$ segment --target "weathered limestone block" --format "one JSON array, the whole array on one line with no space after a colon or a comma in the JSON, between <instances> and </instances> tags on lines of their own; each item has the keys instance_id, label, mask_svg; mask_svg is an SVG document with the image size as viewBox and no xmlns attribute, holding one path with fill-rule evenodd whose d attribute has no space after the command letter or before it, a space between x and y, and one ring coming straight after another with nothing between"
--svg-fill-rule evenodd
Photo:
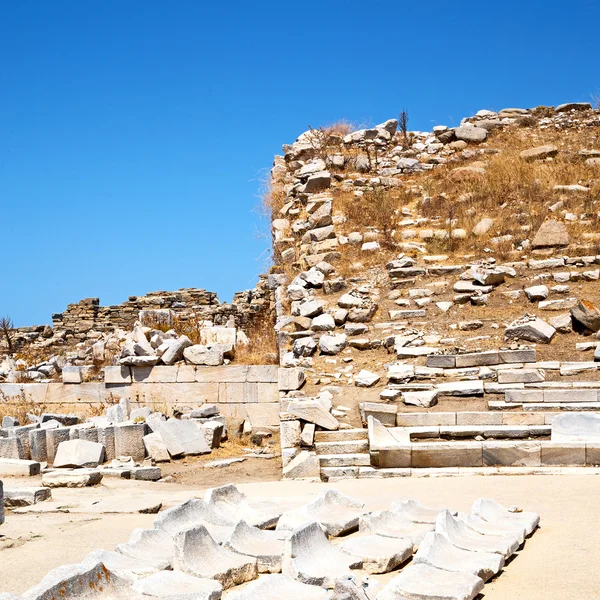
<instances>
[{"instance_id":1,"label":"weathered limestone block","mask_svg":"<svg viewBox=\"0 0 600 600\"><path fill-rule=\"evenodd\" d=\"M133 582L131 589L146 598L192 598L196 600L221 600L222 585L217 581L204 578L195 577L179 571L161 571Z\"/></svg>"},{"instance_id":2,"label":"weathered limestone block","mask_svg":"<svg viewBox=\"0 0 600 600\"><path fill-rule=\"evenodd\" d=\"M436 532L444 536L455 546L464 550L475 552L489 552L501 554L506 558L510 557L516 551L519 546L519 541L513 536L494 536L482 535L470 528L467 524L450 514L449 510L443 509L440 512L436 520Z\"/></svg>"},{"instance_id":3,"label":"weathered limestone block","mask_svg":"<svg viewBox=\"0 0 600 600\"><path fill-rule=\"evenodd\" d=\"M567 228L563 222L554 220L548 220L543 223L534 237L532 243L532 248L546 248L566 246L570 243L570 237Z\"/></svg>"},{"instance_id":4,"label":"weathered limestone block","mask_svg":"<svg viewBox=\"0 0 600 600\"><path fill-rule=\"evenodd\" d=\"M105 458L107 461L116 458L115 443L115 426L107 426L105 427L97 427L98 437L98 442L104 446L105 450Z\"/></svg>"},{"instance_id":5,"label":"weathered limestone block","mask_svg":"<svg viewBox=\"0 0 600 600\"><path fill-rule=\"evenodd\" d=\"M40 424L36 424L14 427L9 430L9 438L15 437L18 441L19 445L20 458L28 460L31 459L31 451L29 439L29 432L38 428Z\"/></svg>"},{"instance_id":6,"label":"weathered limestone block","mask_svg":"<svg viewBox=\"0 0 600 600\"><path fill-rule=\"evenodd\" d=\"M341 545L342 551L362 561L362 569L368 573L376 574L389 572L412 556L413 548L413 543L409 540L405 540L403 544L402 540L376 535L368 535L348 540Z\"/></svg>"},{"instance_id":7,"label":"weathered limestone block","mask_svg":"<svg viewBox=\"0 0 600 600\"><path fill-rule=\"evenodd\" d=\"M0 459L24 459L23 450L20 441L16 436L11 438L0 438Z\"/></svg>"},{"instance_id":8,"label":"weathered limestone block","mask_svg":"<svg viewBox=\"0 0 600 600\"><path fill-rule=\"evenodd\" d=\"M551 437L552 442L589 442L600 443L600 414L596 413L574 413L566 413L555 416L552 422Z\"/></svg>"},{"instance_id":9,"label":"weathered limestone block","mask_svg":"<svg viewBox=\"0 0 600 600\"><path fill-rule=\"evenodd\" d=\"M10 490L4 489L4 503L5 507L15 508L27 506L30 506L49 499L52 497L50 489L45 487L26 487L22 488L11 488ZM0 482L0 498L1 496L2 482Z\"/></svg>"},{"instance_id":10,"label":"weathered limestone block","mask_svg":"<svg viewBox=\"0 0 600 600\"><path fill-rule=\"evenodd\" d=\"M70 428L63 427L65 428L50 429L46 431L46 441L47 457L48 463L52 464L54 461L57 449L60 443L70 440Z\"/></svg>"},{"instance_id":11,"label":"weathered limestone block","mask_svg":"<svg viewBox=\"0 0 600 600\"><path fill-rule=\"evenodd\" d=\"M185 420L170 419L165 422L158 423L155 432L159 434L171 457L175 457L185 455L190 455L207 454L211 452L211 448L207 442L204 431L193 421Z\"/></svg>"},{"instance_id":12,"label":"weathered limestone block","mask_svg":"<svg viewBox=\"0 0 600 600\"><path fill-rule=\"evenodd\" d=\"M304 583L311 585L331 588L337 578L350 576L350 569L361 567L362 562L359 558L348 555L331 544L318 523L314 522L305 525L295 530L286 542L286 548L284 554L284 573Z\"/></svg>"},{"instance_id":13,"label":"weathered limestone block","mask_svg":"<svg viewBox=\"0 0 600 600\"><path fill-rule=\"evenodd\" d=\"M263 577L246 585L243 590L236 591L232 591L227 595L228 600L281 600L285 599L312 600L326 600L328 593L325 589L315 586L302 583L282 574L271 574ZM352 597L347 600L354 600Z\"/></svg>"},{"instance_id":14,"label":"weathered limestone block","mask_svg":"<svg viewBox=\"0 0 600 600\"><path fill-rule=\"evenodd\" d=\"M40 474L41 466L39 462L28 460L0 458L0 476L18 477L19 476L34 476Z\"/></svg>"},{"instance_id":15,"label":"weathered limestone block","mask_svg":"<svg viewBox=\"0 0 600 600\"><path fill-rule=\"evenodd\" d=\"M283 479L320 479L320 465L318 457L314 452L302 451L293 458L283 469Z\"/></svg>"},{"instance_id":16,"label":"weathered limestone block","mask_svg":"<svg viewBox=\"0 0 600 600\"><path fill-rule=\"evenodd\" d=\"M56 453L53 466L57 468L72 467L96 467L104 461L105 454L104 447L102 444L92 442L79 439L61 442L58 447Z\"/></svg>"},{"instance_id":17,"label":"weathered limestone block","mask_svg":"<svg viewBox=\"0 0 600 600\"><path fill-rule=\"evenodd\" d=\"M423 564L453 572L459 572L470 573L486 581L501 570L505 561L501 554L484 552L472 552L458 548L451 543L448 539L439 533L432 532L426 535L413 559L413 564Z\"/></svg>"},{"instance_id":18,"label":"weathered limestone block","mask_svg":"<svg viewBox=\"0 0 600 600\"><path fill-rule=\"evenodd\" d=\"M65 366L62 370L62 380L64 384L80 384L83 382L82 373L80 367L74 366Z\"/></svg>"},{"instance_id":19,"label":"weathered limestone block","mask_svg":"<svg viewBox=\"0 0 600 600\"><path fill-rule=\"evenodd\" d=\"M257 578L258 574L257 562L256 558L242 555L217 544L203 525L180 532L175 536L174 547L174 567L188 574L209 579L216 579L226 589Z\"/></svg>"},{"instance_id":20,"label":"weathered limestone block","mask_svg":"<svg viewBox=\"0 0 600 600\"><path fill-rule=\"evenodd\" d=\"M86 487L96 485L102 480L102 472L91 469L76 469L74 470L65 470L48 472L42 475L42 485L52 488L59 487Z\"/></svg>"},{"instance_id":21,"label":"weathered limestone block","mask_svg":"<svg viewBox=\"0 0 600 600\"><path fill-rule=\"evenodd\" d=\"M537 442L489 441L482 442L483 452L483 464L486 466L540 466L541 462L541 444Z\"/></svg>"},{"instance_id":22,"label":"weathered limestone block","mask_svg":"<svg viewBox=\"0 0 600 600\"><path fill-rule=\"evenodd\" d=\"M242 519L236 526L226 546L227 547L240 554L256 558L259 573L277 573L281 572L282 566L282 557L284 550L284 543L285 533L276 531L262 530L257 527L250 526Z\"/></svg>"},{"instance_id":23,"label":"weathered limestone block","mask_svg":"<svg viewBox=\"0 0 600 600\"><path fill-rule=\"evenodd\" d=\"M527 318L514 321L505 329L505 337L508 339L516 339L529 341L539 343L549 343L555 335L556 331L553 327L541 319L537 318L531 319Z\"/></svg>"},{"instance_id":24,"label":"weathered limestone block","mask_svg":"<svg viewBox=\"0 0 600 600\"><path fill-rule=\"evenodd\" d=\"M298 399L290 402L286 411L304 421L316 424L327 430L336 430L340 427L337 419L317 400L302 400Z\"/></svg>"},{"instance_id":25,"label":"weathered limestone block","mask_svg":"<svg viewBox=\"0 0 600 600\"><path fill-rule=\"evenodd\" d=\"M104 378L105 384L128 384L132 383L132 380L130 368L126 366L108 366L104 368Z\"/></svg>"},{"instance_id":26,"label":"weathered limestone block","mask_svg":"<svg viewBox=\"0 0 600 600\"><path fill-rule=\"evenodd\" d=\"M411 462L413 468L446 467L477 467L483 465L483 451L481 442L449 442L425 443L412 444Z\"/></svg>"},{"instance_id":27,"label":"weathered limestone block","mask_svg":"<svg viewBox=\"0 0 600 600\"><path fill-rule=\"evenodd\" d=\"M500 360L499 353L498 351L487 351L485 352L481 352L465 354L458 354L455 358L455 367L460 368L478 366L486 366L499 364Z\"/></svg>"},{"instance_id":28,"label":"weathered limestone block","mask_svg":"<svg viewBox=\"0 0 600 600\"><path fill-rule=\"evenodd\" d=\"M301 423L297 420L289 420L287 421L281 421L280 426L280 430L281 448L293 448L299 446L301 441Z\"/></svg>"},{"instance_id":29,"label":"weathered limestone block","mask_svg":"<svg viewBox=\"0 0 600 600\"><path fill-rule=\"evenodd\" d=\"M545 466L585 466L586 462L586 442L543 442L541 446L541 464Z\"/></svg>"},{"instance_id":30,"label":"weathered limestone block","mask_svg":"<svg viewBox=\"0 0 600 600\"><path fill-rule=\"evenodd\" d=\"M117 457L124 456L130 456L134 461L139 462L143 461L145 457L145 447L143 439L146 428L144 424L122 424L115 427L115 453Z\"/></svg>"},{"instance_id":31,"label":"weathered limestone block","mask_svg":"<svg viewBox=\"0 0 600 600\"><path fill-rule=\"evenodd\" d=\"M543 370L537 369L506 369L498 371L498 383L502 384L517 383L536 383L545 381L545 374Z\"/></svg>"},{"instance_id":32,"label":"weathered limestone block","mask_svg":"<svg viewBox=\"0 0 600 600\"><path fill-rule=\"evenodd\" d=\"M391 404L368 402L362 402L359 406L363 426L367 426L368 418L371 416L385 426L390 427L394 427L396 424L396 419L397 407Z\"/></svg>"},{"instance_id":33,"label":"weathered limestone block","mask_svg":"<svg viewBox=\"0 0 600 600\"><path fill-rule=\"evenodd\" d=\"M161 359L162 363L166 365L172 365L183 357L184 350L188 347L192 346L192 343L186 335L182 335L169 346L166 351L162 354Z\"/></svg>"}]
</instances>

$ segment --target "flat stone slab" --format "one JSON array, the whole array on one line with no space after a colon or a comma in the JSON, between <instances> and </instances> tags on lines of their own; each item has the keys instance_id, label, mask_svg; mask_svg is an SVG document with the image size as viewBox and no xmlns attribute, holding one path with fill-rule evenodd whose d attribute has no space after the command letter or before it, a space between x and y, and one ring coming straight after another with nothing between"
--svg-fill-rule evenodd
<instances>
[{"instance_id":1,"label":"flat stone slab","mask_svg":"<svg viewBox=\"0 0 600 600\"><path fill-rule=\"evenodd\" d=\"M318 523L314 522L296 529L286 542L283 565L283 573L309 585L332 588L337 578L350 576L352 569L362 568L362 561L343 552L331 544L327 538L325 533Z\"/></svg>"},{"instance_id":2,"label":"flat stone slab","mask_svg":"<svg viewBox=\"0 0 600 600\"><path fill-rule=\"evenodd\" d=\"M73 488L78 487L86 487L99 484L102 479L103 475L98 471L90 469L79 469L75 470L69 470L53 471L43 474L42 481L43 485L50 488L65 487Z\"/></svg>"},{"instance_id":3,"label":"flat stone slab","mask_svg":"<svg viewBox=\"0 0 600 600\"><path fill-rule=\"evenodd\" d=\"M157 422L154 432L159 434L171 457L187 455L192 455L207 454L212 451L206 440L206 437L202 429L195 422L188 420L169 419L168 421L162 422Z\"/></svg>"},{"instance_id":4,"label":"flat stone slab","mask_svg":"<svg viewBox=\"0 0 600 600\"><path fill-rule=\"evenodd\" d=\"M395 429L387 428L377 419L370 415L367 418L367 426L369 447L371 451L377 451L383 449L400 449L410 445L410 434L406 431Z\"/></svg>"},{"instance_id":5,"label":"flat stone slab","mask_svg":"<svg viewBox=\"0 0 600 600\"><path fill-rule=\"evenodd\" d=\"M444 536L455 546L464 550L475 552L480 552L497 553L502 555L506 558L514 554L520 544L512 538L497 536L482 535L469 528L466 524L457 518L453 517L447 510L442 510L437 518L435 531Z\"/></svg>"},{"instance_id":6,"label":"flat stone slab","mask_svg":"<svg viewBox=\"0 0 600 600\"><path fill-rule=\"evenodd\" d=\"M525 528L527 535L531 535L535 529L539 526L540 517L537 513L531 512L514 512L505 508L501 505L490 499L481 498L476 500L472 506L471 514L475 515L486 521L496 524L505 522L514 523L521 525Z\"/></svg>"},{"instance_id":7,"label":"flat stone slab","mask_svg":"<svg viewBox=\"0 0 600 600\"><path fill-rule=\"evenodd\" d=\"M405 541L412 543L414 550L418 547L425 535L434 529L433 524L411 522L402 517L398 514L390 510L384 511L375 511L362 516L359 523L359 530L361 534L374 534L391 538L399 538Z\"/></svg>"},{"instance_id":8,"label":"flat stone slab","mask_svg":"<svg viewBox=\"0 0 600 600\"><path fill-rule=\"evenodd\" d=\"M242 590L230 592L227 596L227 600L283 600L287 599L306 600L325 600L329 597L329 593L323 588L305 584L284 575L268 575L250 583Z\"/></svg>"},{"instance_id":9,"label":"flat stone slab","mask_svg":"<svg viewBox=\"0 0 600 600\"><path fill-rule=\"evenodd\" d=\"M223 586L216 580L195 577L180 571L161 571L132 583L131 589L141 594L145 597L184 600L221 600Z\"/></svg>"},{"instance_id":10,"label":"flat stone slab","mask_svg":"<svg viewBox=\"0 0 600 600\"><path fill-rule=\"evenodd\" d=\"M29 488L4 488L4 505L8 508L15 508L27 506L30 506L49 499L52 497L51 490L46 487L33 487Z\"/></svg>"},{"instance_id":11,"label":"flat stone slab","mask_svg":"<svg viewBox=\"0 0 600 600\"><path fill-rule=\"evenodd\" d=\"M470 573L449 571L440 569L422 563L411 565L403 570L400 574L390 581L387 585L377 596L377 600L472 600L485 587L482 579Z\"/></svg>"},{"instance_id":12,"label":"flat stone slab","mask_svg":"<svg viewBox=\"0 0 600 600\"><path fill-rule=\"evenodd\" d=\"M230 538L226 544L227 547L240 554L254 557L257 561L258 569L259 573L280 573L282 569L282 557L284 550L284 541L288 536L286 532L278 531L265 531L249 525L244 521L240 521L236 526Z\"/></svg>"},{"instance_id":13,"label":"flat stone slab","mask_svg":"<svg viewBox=\"0 0 600 600\"><path fill-rule=\"evenodd\" d=\"M362 561L362 569L367 572L373 574L387 573L392 570L412 556L413 550L413 543L409 540L404 540L376 535L367 535L350 539L339 546L342 551Z\"/></svg>"},{"instance_id":14,"label":"flat stone slab","mask_svg":"<svg viewBox=\"0 0 600 600\"><path fill-rule=\"evenodd\" d=\"M437 509L426 507L415 501L408 499L410 500L394 501L392 504L390 510L408 521L425 524L435 525L436 519L440 509Z\"/></svg>"},{"instance_id":15,"label":"flat stone slab","mask_svg":"<svg viewBox=\"0 0 600 600\"><path fill-rule=\"evenodd\" d=\"M314 521L320 524L328 536L337 536L352 532L357 529L360 517L364 511L364 505L360 502L342 494L336 490L328 490L320 495L315 501L301 508L283 513L277 525L277 531L290 531Z\"/></svg>"},{"instance_id":16,"label":"flat stone slab","mask_svg":"<svg viewBox=\"0 0 600 600\"><path fill-rule=\"evenodd\" d=\"M191 528L195 528L203 526L208 530L213 539L220 543L226 542L229 538L237 521L234 525L228 518L222 518L213 511L203 500L195 499L191 499L182 504L176 506L159 513L154 523L154 527L162 529L174 537L179 533Z\"/></svg>"},{"instance_id":17,"label":"flat stone slab","mask_svg":"<svg viewBox=\"0 0 600 600\"><path fill-rule=\"evenodd\" d=\"M153 561L158 559L164 561L170 565L173 563L173 538L165 531L161 529L143 529L139 528L133 530L128 542L117 546L114 551L139 560L146 560Z\"/></svg>"},{"instance_id":18,"label":"flat stone slab","mask_svg":"<svg viewBox=\"0 0 600 600\"><path fill-rule=\"evenodd\" d=\"M484 394L483 381L477 380L473 380L471 381L462 381L443 383L437 385L436 388L440 395L451 396L480 396Z\"/></svg>"},{"instance_id":19,"label":"flat stone slab","mask_svg":"<svg viewBox=\"0 0 600 600\"><path fill-rule=\"evenodd\" d=\"M498 520L493 522L489 522L474 514L459 513L458 518L466 524L471 529L483 535L489 535L504 536L508 538L513 538L520 546L524 541L527 534L524 526L516 522L511 522L507 520Z\"/></svg>"},{"instance_id":20,"label":"flat stone slab","mask_svg":"<svg viewBox=\"0 0 600 600\"><path fill-rule=\"evenodd\" d=\"M559 442L559 441L570 442L582 441L587 442L600 442L600 413L564 413L556 416L552 422L551 437L552 441Z\"/></svg>"},{"instance_id":21,"label":"flat stone slab","mask_svg":"<svg viewBox=\"0 0 600 600\"><path fill-rule=\"evenodd\" d=\"M250 501L235 485L231 484L208 490L205 495L205 502L211 508L213 512L217 513L230 524L237 524L241 519L249 525L263 529L270 529L275 527L283 511L275 502Z\"/></svg>"},{"instance_id":22,"label":"flat stone slab","mask_svg":"<svg viewBox=\"0 0 600 600\"><path fill-rule=\"evenodd\" d=\"M116 552L112 552L104 550L97 550L88 554L85 558L82 564L94 565L100 562L112 573L121 578L128 581L132 581L152 574L163 570L171 566L166 560L159 558L152 560L146 559L142 560Z\"/></svg>"},{"instance_id":23,"label":"flat stone slab","mask_svg":"<svg viewBox=\"0 0 600 600\"><path fill-rule=\"evenodd\" d=\"M32 476L39 475L41 468L41 464L36 461L17 459L0 459L0 476Z\"/></svg>"},{"instance_id":24,"label":"flat stone slab","mask_svg":"<svg viewBox=\"0 0 600 600\"><path fill-rule=\"evenodd\" d=\"M318 400L296 400L289 403L287 412L305 421L318 425L327 430L336 430L340 427L337 420L329 411L328 412Z\"/></svg>"},{"instance_id":25,"label":"flat stone slab","mask_svg":"<svg viewBox=\"0 0 600 600\"><path fill-rule=\"evenodd\" d=\"M226 589L257 578L258 574L257 562L256 558L242 555L219 545L204 526L199 526L178 533L174 539L174 567L186 573L199 577L217 580Z\"/></svg>"},{"instance_id":26,"label":"flat stone slab","mask_svg":"<svg viewBox=\"0 0 600 600\"><path fill-rule=\"evenodd\" d=\"M461 549L455 546L444 536L438 533L432 532L426 535L413 559L413 564L424 564L448 571L469 573L486 581L502 569L505 562L503 556L497 553L475 552Z\"/></svg>"}]
</instances>

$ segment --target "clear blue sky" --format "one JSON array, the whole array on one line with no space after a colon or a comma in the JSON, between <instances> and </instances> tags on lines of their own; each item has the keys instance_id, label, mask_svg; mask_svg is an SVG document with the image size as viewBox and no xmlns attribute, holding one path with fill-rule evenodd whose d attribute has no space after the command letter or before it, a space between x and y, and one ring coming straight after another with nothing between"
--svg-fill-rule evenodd
<instances>
[{"instance_id":1,"label":"clear blue sky","mask_svg":"<svg viewBox=\"0 0 600 600\"><path fill-rule=\"evenodd\" d=\"M256 235L262 224L254 211L261 183L283 143L291 143L305 128L341 120L376 124L407 108L410 129L429 129L436 124L453 124L478 110L587 100L600 89L599 1L410 2L388 1L225 2L136 0L3 1L0 25L0 198L2 205L0 314L10 314L17 325L45 323L70 302L98 295L104 305L155 290L194 286L216 291L222 300L230 300L234 291L253 287L267 243Z\"/></svg>"}]
</instances>

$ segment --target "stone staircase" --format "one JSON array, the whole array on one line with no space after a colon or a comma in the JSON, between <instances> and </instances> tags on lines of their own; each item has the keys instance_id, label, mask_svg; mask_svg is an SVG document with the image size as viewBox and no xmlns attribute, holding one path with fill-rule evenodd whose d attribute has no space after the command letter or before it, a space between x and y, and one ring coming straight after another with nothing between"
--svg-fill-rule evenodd
<instances>
[{"instance_id":1,"label":"stone staircase","mask_svg":"<svg viewBox=\"0 0 600 600\"><path fill-rule=\"evenodd\" d=\"M319 461L322 478L328 480L332 478L357 477L360 467L370 466L368 433L367 429L358 428L356 429L346 429L335 431L320 431L315 433L315 450Z\"/></svg>"}]
</instances>

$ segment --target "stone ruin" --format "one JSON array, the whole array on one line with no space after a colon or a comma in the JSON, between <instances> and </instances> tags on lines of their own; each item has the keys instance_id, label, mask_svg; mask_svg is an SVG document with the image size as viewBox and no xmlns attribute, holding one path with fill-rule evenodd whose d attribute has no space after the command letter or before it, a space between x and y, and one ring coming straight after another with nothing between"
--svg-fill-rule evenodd
<instances>
[{"instance_id":1,"label":"stone ruin","mask_svg":"<svg viewBox=\"0 0 600 600\"><path fill-rule=\"evenodd\" d=\"M281 363L292 380L281 402L281 437L284 477L361 478L404 476L424 470L452 473L467 467L489 475L515 469L531 472L570 466L598 466L600 459L594 438L562 445L550 438L554 418L563 411L600 411L600 299L598 284L600 276L600 170L600 112L587 103L481 112L453 128L437 125L432 132L401 132L395 119L358 131L308 130L276 157L272 171L273 236L276 264L268 280L274 289ZM480 197L503 159L516 171L525 164L522 185L540 186L533 179L536 168L552 173L554 163L567 164L581 176L572 181L549 182L540 194L536 228L518 195L488 206ZM539 145L544 138L553 138L552 144Z\"/></svg>"},{"instance_id":2,"label":"stone ruin","mask_svg":"<svg viewBox=\"0 0 600 600\"><path fill-rule=\"evenodd\" d=\"M477 499L468 515L446 508L429 508L411 500L395 502L382 511L330 489L306 505L277 499L266 502L247 497L233 485L208 490L203 499L193 499L159 513L152 529L134 529L128 542L117 546L114 551L98 550L90 552L80 564L59 566L21 597L28 600L45 600L59 596L69 598L186 598L198 600L219 600L222 596L233 600L278 599L294 597L318 600L429 600L436 598L471 600L477 596L490 578L500 575L506 563L526 547L526 541L539 526L539 514L506 508L489 499ZM385 583L381 577L401 566L405 567ZM19 600L15 594L1 596L6 600Z\"/></svg>"},{"instance_id":3,"label":"stone ruin","mask_svg":"<svg viewBox=\"0 0 600 600\"><path fill-rule=\"evenodd\" d=\"M100 307L97 299L84 300L53 317L53 326L16 331L20 346L69 349L64 360L25 366L32 383L10 380L19 365L3 362L3 396L30 391L41 403L53 399L76 407L85 395L94 404L113 394L120 399L101 417L69 422L68 415L33 415L29 425L6 420L0 433L0 474L43 475L42 486L25 494L5 487L7 507L47 500L53 486L96 485L104 476L159 479L161 461L212 451L228 434L279 435L283 478L329 481L417 476L600 473L600 133L600 112L584 102L558 106L480 112L453 128L438 125L430 132L401 131L395 118L358 132L337 127L306 131L273 162L271 198L274 266L255 289L236 296L232 305L221 305L214 295L201 289L149 294L115 307ZM58 568L22 597L31 600L69 592L72 597L160 597L189 592L195 598L324 598L335 600L473 599L536 529L540 516L480 498L468 514L422 506L410 499L375 509L331 489L308 504L257 503L228 486L158 514L153 530L135 530L129 542L112 551L96 550L80 564ZM236 365L236 345L248 342L244 328L256 314L274 322L279 365ZM160 320L198 323L199 344L180 332L156 328ZM520 177L518 193L506 183L503 198L488 197L506 166ZM91 364L108 348L112 361L90 388ZM172 416L155 409L161 398L179 409ZM104 578L103 592L90 592L89 583ZM573 179L565 180L554 165L567 165ZM399 573L382 584L379 576L399 568ZM522 194L538 198L528 205Z\"/></svg>"}]
</instances>

